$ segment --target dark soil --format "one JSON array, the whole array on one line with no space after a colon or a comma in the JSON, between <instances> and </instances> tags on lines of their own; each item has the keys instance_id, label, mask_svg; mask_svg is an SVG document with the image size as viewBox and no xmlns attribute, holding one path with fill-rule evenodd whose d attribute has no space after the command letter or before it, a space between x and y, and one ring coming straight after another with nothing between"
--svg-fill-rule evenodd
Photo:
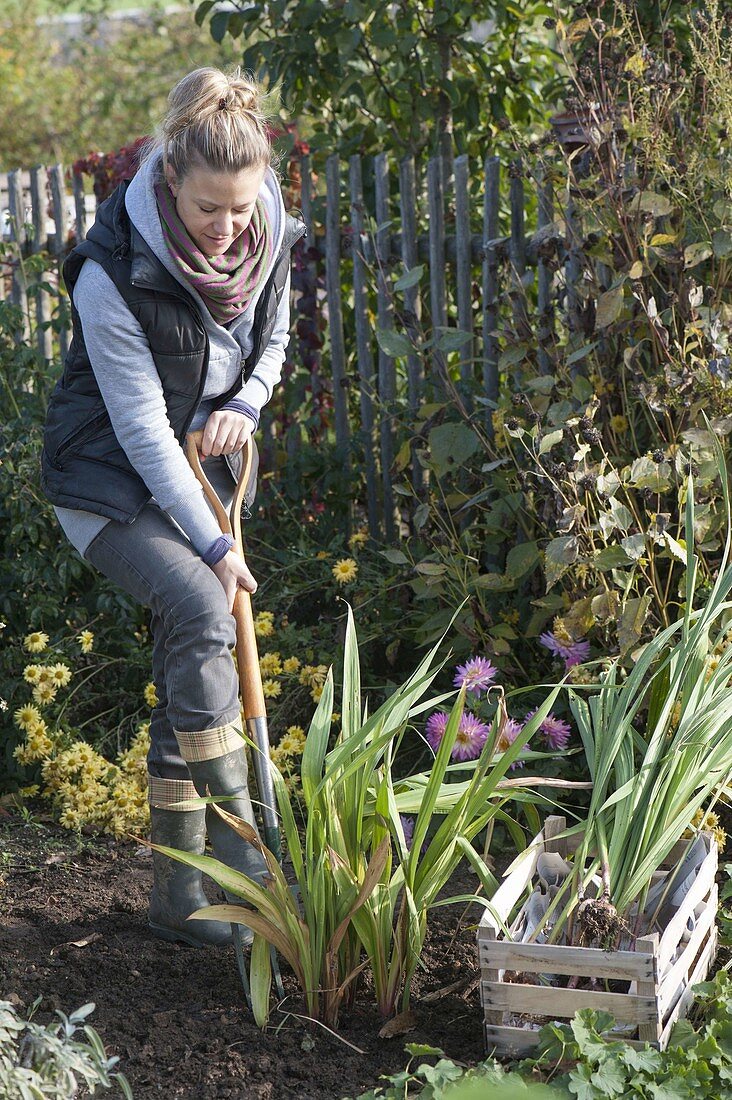
<instances>
[{"instance_id":1,"label":"dark soil","mask_svg":"<svg viewBox=\"0 0 732 1100\"><path fill-rule=\"evenodd\" d=\"M353 1008L343 1012L338 1038L291 1015L304 1012L294 979L283 965L286 1001L273 1012L269 1029L263 1033L257 1028L243 1000L233 949L197 949L160 942L147 933L146 910L153 869L146 849L105 839L76 838L52 825L0 814L0 999L11 999L21 1013L39 996L44 997L36 1018L48 1021L57 1007L67 1013L92 1000L97 1006L89 1022L99 1031L108 1052L121 1056L119 1068L129 1079L135 1099L268 1100L354 1097L406 1064L405 1042L421 1042L440 1047L454 1060L474 1063L483 1056L475 927L480 911L476 905L467 913L462 905L439 908L431 915L424 970L415 977L413 1003L417 1026L410 1033L386 1040L377 1034L383 1023L363 986ZM476 880L468 874L451 885L450 894L473 892ZM459 981L463 988L433 999L428 995Z\"/></svg>"}]
</instances>

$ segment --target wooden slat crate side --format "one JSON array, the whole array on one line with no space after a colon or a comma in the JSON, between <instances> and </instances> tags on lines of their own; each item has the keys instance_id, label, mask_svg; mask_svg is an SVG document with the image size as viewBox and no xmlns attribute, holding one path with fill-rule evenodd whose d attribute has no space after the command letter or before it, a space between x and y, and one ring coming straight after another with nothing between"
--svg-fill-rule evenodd
<instances>
[{"instance_id":1,"label":"wooden slat crate side","mask_svg":"<svg viewBox=\"0 0 732 1100\"><path fill-rule=\"evenodd\" d=\"M656 980L656 963L652 954L630 951L605 951L601 949L530 943L515 943L504 940L487 941L482 939L479 943L479 957L481 965L504 970L540 972L585 977L608 978L617 980L650 982Z\"/></svg>"},{"instance_id":2,"label":"wooden slat crate side","mask_svg":"<svg viewBox=\"0 0 732 1100\"><path fill-rule=\"evenodd\" d=\"M703 914L699 919L688 942L679 958L662 978L660 986L660 995L661 1013L664 1018L674 1001L679 988L683 980L688 978L700 951L704 948L705 943L711 935L714 928L718 903L718 891L716 883L712 889Z\"/></svg>"},{"instance_id":3,"label":"wooden slat crate side","mask_svg":"<svg viewBox=\"0 0 732 1100\"><path fill-rule=\"evenodd\" d=\"M579 990L544 986L525 985L503 982L484 982L480 983L483 1004L491 1009L546 1017L552 1019L559 1017L572 1018L578 1010L589 1008L610 1013L617 1021L635 1024L645 1023L656 1018L658 1013L658 1004L656 998L620 993L609 993L593 990Z\"/></svg>"},{"instance_id":4,"label":"wooden slat crate side","mask_svg":"<svg viewBox=\"0 0 732 1100\"><path fill-rule=\"evenodd\" d=\"M709 837L710 849L700 868L696 878L683 903L662 933L659 950L659 963L662 973L675 953L687 922L695 907L708 897L714 884L718 861L716 843Z\"/></svg>"},{"instance_id":5,"label":"wooden slat crate side","mask_svg":"<svg viewBox=\"0 0 732 1100\"><path fill-rule=\"evenodd\" d=\"M693 987L706 979L717 952L718 936L716 925L714 925L707 943L701 954L687 985L680 998L665 1022L660 1041L661 1049L665 1049L669 1041L673 1026L680 1017L686 1014L687 1009L693 997Z\"/></svg>"},{"instance_id":6,"label":"wooden slat crate side","mask_svg":"<svg viewBox=\"0 0 732 1100\"><path fill-rule=\"evenodd\" d=\"M523 1055L531 1053L537 1047L539 1040L539 1030L486 1024L484 1030L487 1051L505 1055ZM659 1043L647 1043L622 1036L623 1042L635 1049L643 1049L648 1046L658 1049ZM611 1039L621 1037L608 1032L604 1037Z\"/></svg>"}]
</instances>

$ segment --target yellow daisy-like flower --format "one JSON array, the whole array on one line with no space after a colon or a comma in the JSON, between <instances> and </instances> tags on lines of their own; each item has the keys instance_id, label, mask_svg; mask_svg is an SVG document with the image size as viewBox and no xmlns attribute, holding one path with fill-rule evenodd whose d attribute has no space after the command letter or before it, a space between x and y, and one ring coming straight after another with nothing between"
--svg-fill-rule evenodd
<instances>
[{"instance_id":1,"label":"yellow daisy-like flower","mask_svg":"<svg viewBox=\"0 0 732 1100\"><path fill-rule=\"evenodd\" d=\"M42 721L41 715L38 709L31 704L27 704L17 709L14 715L15 723L22 729L28 730L31 725Z\"/></svg>"},{"instance_id":2,"label":"yellow daisy-like flower","mask_svg":"<svg viewBox=\"0 0 732 1100\"><path fill-rule=\"evenodd\" d=\"M279 675L282 671L282 666L280 653L275 651L263 654L259 661L260 669L262 675L271 677Z\"/></svg>"},{"instance_id":3,"label":"yellow daisy-like flower","mask_svg":"<svg viewBox=\"0 0 732 1100\"><path fill-rule=\"evenodd\" d=\"M40 789L38 784L32 784L24 787L21 787L19 793L25 798L30 798L35 797L38 793Z\"/></svg>"},{"instance_id":4,"label":"yellow daisy-like flower","mask_svg":"<svg viewBox=\"0 0 732 1100\"><path fill-rule=\"evenodd\" d=\"M60 816L59 821L62 827L76 831L80 830L85 823L83 815L77 809L68 807L63 810Z\"/></svg>"},{"instance_id":5,"label":"yellow daisy-like flower","mask_svg":"<svg viewBox=\"0 0 732 1100\"><path fill-rule=\"evenodd\" d=\"M302 685L311 687L324 684L327 676L328 671L327 666L323 665L314 666L306 665L300 670L299 681Z\"/></svg>"},{"instance_id":6,"label":"yellow daisy-like flower","mask_svg":"<svg viewBox=\"0 0 732 1100\"><path fill-rule=\"evenodd\" d=\"M54 687L54 680L51 666L38 666L38 673L36 681L36 686L44 684L48 684Z\"/></svg>"},{"instance_id":7,"label":"yellow daisy-like flower","mask_svg":"<svg viewBox=\"0 0 732 1100\"><path fill-rule=\"evenodd\" d=\"M358 567L355 561L351 558L346 558L336 562L331 571L334 578L338 584L343 585L349 583L355 579L358 571Z\"/></svg>"},{"instance_id":8,"label":"yellow daisy-like flower","mask_svg":"<svg viewBox=\"0 0 732 1100\"><path fill-rule=\"evenodd\" d=\"M304 743L306 737L304 729L298 725L292 725L286 728L286 734L291 737L301 740Z\"/></svg>"},{"instance_id":9,"label":"yellow daisy-like flower","mask_svg":"<svg viewBox=\"0 0 732 1100\"><path fill-rule=\"evenodd\" d=\"M331 716L331 723L335 723L339 722L341 718L341 714L338 712L333 712Z\"/></svg>"},{"instance_id":10,"label":"yellow daisy-like flower","mask_svg":"<svg viewBox=\"0 0 732 1100\"><path fill-rule=\"evenodd\" d=\"M263 692L265 698L277 698L281 693L282 688L280 682L270 679L265 679L262 684Z\"/></svg>"},{"instance_id":11,"label":"yellow daisy-like flower","mask_svg":"<svg viewBox=\"0 0 732 1100\"><path fill-rule=\"evenodd\" d=\"M349 548L353 551L365 545L368 540L368 532L361 530L359 530L350 537L348 541Z\"/></svg>"},{"instance_id":12,"label":"yellow daisy-like flower","mask_svg":"<svg viewBox=\"0 0 732 1100\"><path fill-rule=\"evenodd\" d=\"M325 551L321 551L323 550L317 552L315 556L317 560L326 560L331 556Z\"/></svg>"},{"instance_id":13,"label":"yellow daisy-like flower","mask_svg":"<svg viewBox=\"0 0 732 1100\"><path fill-rule=\"evenodd\" d=\"M294 657L287 658L283 663L283 669L285 673L290 674L297 673L300 667L300 662L298 658L293 656Z\"/></svg>"},{"instance_id":14,"label":"yellow daisy-like flower","mask_svg":"<svg viewBox=\"0 0 732 1100\"><path fill-rule=\"evenodd\" d=\"M42 666L31 664L26 666L23 673L23 678L27 683L34 684L38 682L39 676Z\"/></svg>"},{"instance_id":15,"label":"yellow daisy-like flower","mask_svg":"<svg viewBox=\"0 0 732 1100\"><path fill-rule=\"evenodd\" d=\"M27 754L29 759L33 761L43 760L49 757L53 750L53 743L49 737L41 731L28 735L27 742Z\"/></svg>"},{"instance_id":16,"label":"yellow daisy-like flower","mask_svg":"<svg viewBox=\"0 0 732 1100\"><path fill-rule=\"evenodd\" d=\"M323 692L323 685L317 684L312 687L311 692L311 697L314 703L318 703L319 702Z\"/></svg>"},{"instance_id":17,"label":"yellow daisy-like flower","mask_svg":"<svg viewBox=\"0 0 732 1100\"><path fill-rule=\"evenodd\" d=\"M84 630L78 635L78 639L82 653L86 654L92 651L94 639L94 634L89 630Z\"/></svg>"},{"instance_id":18,"label":"yellow daisy-like flower","mask_svg":"<svg viewBox=\"0 0 732 1100\"><path fill-rule=\"evenodd\" d=\"M716 827L710 830L720 852L725 850L727 842L727 833L720 827Z\"/></svg>"},{"instance_id":19,"label":"yellow daisy-like flower","mask_svg":"<svg viewBox=\"0 0 732 1100\"><path fill-rule=\"evenodd\" d=\"M301 755L305 746L297 739L285 734L278 746L284 755Z\"/></svg>"},{"instance_id":20,"label":"yellow daisy-like flower","mask_svg":"<svg viewBox=\"0 0 732 1100\"><path fill-rule=\"evenodd\" d=\"M39 706L47 705L55 699L57 691L56 687L49 683L40 683L34 687L32 692L34 700Z\"/></svg>"},{"instance_id":21,"label":"yellow daisy-like flower","mask_svg":"<svg viewBox=\"0 0 732 1100\"><path fill-rule=\"evenodd\" d=\"M60 687L65 687L70 682L72 675L71 671L67 665L61 661L49 667L52 682Z\"/></svg>"},{"instance_id":22,"label":"yellow daisy-like flower","mask_svg":"<svg viewBox=\"0 0 732 1100\"><path fill-rule=\"evenodd\" d=\"M154 683L150 682L146 686L144 690L144 698L146 703L151 707L155 707L159 702L156 689Z\"/></svg>"},{"instance_id":23,"label":"yellow daisy-like flower","mask_svg":"<svg viewBox=\"0 0 732 1100\"><path fill-rule=\"evenodd\" d=\"M49 637L45 632L36 631L30 633L25 636L23 644L26 649L30 652L41 652L46 649L49 641Z\"/></svg>"},{"instance_id":24,"label":"yellow daisy-like flower","mask_svg":"<svg viewBox=\"0 0 732 1100\"><path fill-rule=\"evenodd\" d=\"M628 430L629 426L627 418L624 416L619 414L611 417L609 422L611 430L617 435L625 434Z\"/></svg>"},{"instance_id":25,"label":"yellow daisy-like flower","mask_svg":"<svg viewBox=\"0 0 732 1100\"><path fill-rule=\"evenodd\" d=\"M26 744L20 744L13 750L13 758L22 766L26 766L32 762L28 754L28 750Z\"/></svg>"},{"instance_id":26,"label":"yellow daisy-like flower","mask_svg":"<svg viewBox=\"0 0 732 1100\"><path fill-rule=\"evenodd\" d=\"M258 613L254 621L254 629L256 637L271 637L274 633L274 615L270 612L265 611Z\"/></svg>"}]
</instances>

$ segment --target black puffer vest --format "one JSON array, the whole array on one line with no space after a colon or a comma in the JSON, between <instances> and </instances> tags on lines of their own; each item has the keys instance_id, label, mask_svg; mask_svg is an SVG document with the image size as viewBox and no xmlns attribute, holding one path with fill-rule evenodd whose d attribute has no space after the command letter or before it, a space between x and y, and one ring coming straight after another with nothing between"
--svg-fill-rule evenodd
<instances>
[{"instance_id":1,"label":"black puffer vest","mask_svg":"<svg viewBox=\"0 0 732 1100\"><path fill-rule=\"evenodd\" d=\"M181 446L202 397L208 368L209 343L200 311L192 296L165 268L130 221L124 204L128 182L123 183L101 204L86 240L75 247L64 262L63 275L70 297L86 257L102 265L145 333L161 381L170 424ZM41 460L41 485L48 499L57 506L86 510L118 521L131 523L152 495L117 440L87 354L80 319L72 303L73 336L62 374L49 400ZM251 350L233 387L214 401L216 410L232 399L251 375L271 337L290 266L290 252L295 242L306 233L304 225L287 215L283 243L255 309ZM234 479L239 475L241 454L226 457Z\"/></svg>"}]
</instances>

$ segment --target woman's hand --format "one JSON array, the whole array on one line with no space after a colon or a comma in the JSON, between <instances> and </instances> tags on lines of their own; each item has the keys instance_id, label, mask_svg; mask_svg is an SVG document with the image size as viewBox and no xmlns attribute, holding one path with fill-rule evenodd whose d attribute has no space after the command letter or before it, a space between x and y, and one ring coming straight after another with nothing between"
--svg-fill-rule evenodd
<instances>
[{"instance_id":1,"label":"woman's hand","mask_svg":"<svg viewBox=\"0 0 732 1100\"><path fill-rule=\"evenodd\" d=\"M231 550L218 562L211 566L211 568L220 581L225 591L230 612L233 612L234 603L238 587L242 587L252 595L257 589L257 583L244 561L235 551Z\"/></svg>"},{"instance_id":2,"label":"woman's hand","mask_svg":"<svg viewBox=\"0 0 732 1100\"><path fill-rule=\"evenodd\" d=\"M211 455L216 456L235 453L241 450L250 438L256 427L253 421L245 414L230 410L219 410L210 414L205 425L201 447L201 456L204 460Z\"/></svg>"}]
</instances>

